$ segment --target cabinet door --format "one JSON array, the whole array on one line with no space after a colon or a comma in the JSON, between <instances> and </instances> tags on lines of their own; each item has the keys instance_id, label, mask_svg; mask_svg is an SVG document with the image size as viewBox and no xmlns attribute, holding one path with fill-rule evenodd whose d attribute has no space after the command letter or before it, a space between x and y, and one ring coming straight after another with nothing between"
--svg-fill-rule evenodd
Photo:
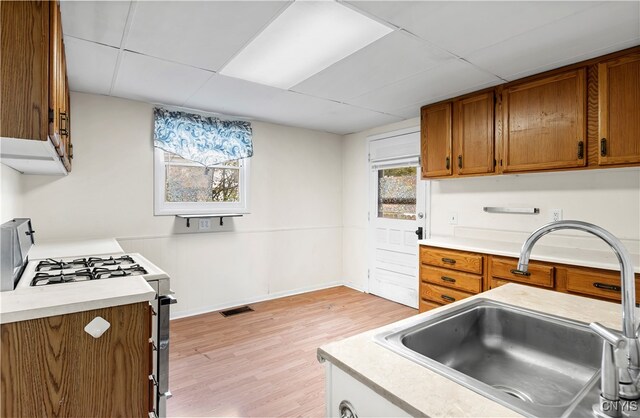
<instances>
[{"instance_id":1,"label":"cabinet door","mask_svg":"<svg viewBox=\"0 0 640 418\"><path fill-rule=\"evenodd\" d=\"M148 416L148 366L151 353L148 323L150 312L147 302L133 304L5 324L1 325L1 382L0 416L58 417L63 416L75 417ZM83 328L98 315L110 323L109 329L98 338L93 338Z\"/></svg>"},{"instance_id":2,"label":"cabinet door","mask_svg":"<svg viewBox=\"0 0 640 418\"><path fill-rule=\"evenodd\" d=\"M600 64L598 69L599 89L599 134L600 140L599 165L635 163L640 163L640 53L636 53Z\"/></svg>"},{"instance_id":3,"label":"cabinet door","mask_svg":"<svg viewBox=\"0 0 640 418\"><path fill-rule=\"evenodd\" d=\"M504 136L503 140L504 172L512 172L564 168L584 166L586 162L586 118L586 86L585 69L584 68L505 88L503 95Z\"/></svg>"},{"instance_id":4,"label":"cabinet door","mask_svg":"<svg viewBox=\"0 0 640 418\"><path fill-rule=\"evenodd\" d=\"M454 118L456 129L456 161L457 173L461 175L472 174L489 173L494 171L494 96L493 91L457 101L454 113Z\"/></svg>"},{"instance_id":5,"label":"cabinet door","mask_svg":"<svg viewBox=\"0 0 640 418\"><path fill-rule=\"evenodd\" d=\"M57 2L53 1L49 3L50 9L49 35L50 43L49 82L49 107L51 112L49 122L49 136L58 150L59 155L62 155L62 141L60 135L60 130L62 106L61 80L62 76L62 68L61 64L62 58L62 35L60 17Z\"/></svg>"},{"instance_id":6,"label":"cabinet door","mask_svg":"<svg viewBox=\"0 0 640 418\"><path fill-rule=\"evenodd\" d=\"M421 143L422 165L422 177L424 178L448 176L452 174L452 163L451 159L452 139L452 104L450 102L432 106L424 107L421 112Z\"/></svg>"},{"instance_id":7,"label":"cabinet door","mask_svg":"<svg viewBox=\"0 0 640 418\"><path fill-rule=\"evenodd\" d=\"M49 50L49 6L48 2L24 1L0 1L0 59L2 63L0 70L0 136L12 138L47 140L48 134L48 108Z\"/></svg>"}]
</instances>

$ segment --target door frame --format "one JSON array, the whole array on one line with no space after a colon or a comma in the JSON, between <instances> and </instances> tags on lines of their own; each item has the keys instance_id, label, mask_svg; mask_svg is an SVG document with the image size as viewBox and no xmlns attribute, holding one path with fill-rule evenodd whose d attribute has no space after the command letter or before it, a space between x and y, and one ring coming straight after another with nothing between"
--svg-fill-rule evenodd
<instances>
[{"instance_id":1,"label":"door frame","mask_svg":"<svg viewBox=\"0 0 640 418\"><path fill-rule=\"evenodd\" d=\"M372 144L376 141L395 138L414 133L418 133L418 145L420 142L420 125L402 129L374 135L367 137L367 185L368 183L367 198L368 217L367 224L367 278L364 291L370 294L370 285L371 275L374 265L374 242L372 233L371 222L377 208L376 203L372 197L373 186L372 177L372 167L376 162L371 160L371 152ZM430 238L431 234L431 181L421 179L422 156L419 147L417 153L412 153L395 157L385 161L402 160L407 160L417 157L418 161L417 170L418 181L425 181L424 200L421 205L424 209L423 228L424 228L423 239ZM417 201L416 204L418 209L421 203ZM377 162L381 162L384 160L378 160Z\"/></svg>"}]
</instances>

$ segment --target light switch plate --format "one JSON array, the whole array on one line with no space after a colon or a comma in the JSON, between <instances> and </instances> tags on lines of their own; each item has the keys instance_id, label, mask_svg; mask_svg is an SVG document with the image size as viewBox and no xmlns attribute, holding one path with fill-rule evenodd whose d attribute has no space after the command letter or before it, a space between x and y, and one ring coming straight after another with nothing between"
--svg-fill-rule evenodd
<instances>
[{"instance_id":1,"label":"light switch plate","mask_svg":"<svg viewBox=\"0 0 640 418\"><path fill-rule=\"evenodd\" d=\"M450 225L457 225L458 223L458 217L457 213L453 212L450 212L448 216L448 220Z\"/></svg>"},{"instance_id":2,"label":"light switch plate","mask_svg":"<svg viewBox=\"0 0 640 418\"><path fill-rule=\"evenodd\" d=\"M110 327L110 323L103 318L99 316L97 316L85 326L84 330L93 337L97 339L103 335Z\"/></svg>"}]
</instances>

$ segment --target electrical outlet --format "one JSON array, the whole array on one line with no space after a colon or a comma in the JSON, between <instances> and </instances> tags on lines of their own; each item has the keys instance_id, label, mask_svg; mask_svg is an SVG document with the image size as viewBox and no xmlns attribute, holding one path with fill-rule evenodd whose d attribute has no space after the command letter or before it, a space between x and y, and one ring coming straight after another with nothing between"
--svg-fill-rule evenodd
<instances>
[{"instance_id":1,"label":"electrical outlet","mask_svg":"<svg viewBox=\"0 0 640 418\"><path fill-rule=\"evenodd\" d=\"M452 225L457 225L458 223L458 217L457 213L453 212L450 212L448 216L449 224Z\"/></svg>"},{"instance_id":2,"label":"electrical outlet","mask_svg":"<svg viewBox=\"0 0 640 418\"><path fill-rule=\"evenodd\" d=\"M211 228L211 219L205 218L198 220L198 228L200 231L205 230L210 230Z\"/></svg>"},{"instance_id":3,"label":"electrical outlet","mask_svg":"<svg viewBox=\"0 0 640 418\"><path fill-rule=\"evenodd\" d=\"M552 215L551 220L554 222L561 221L563 218L562 209L552 209Z\"/></svg>"}]
</instances>

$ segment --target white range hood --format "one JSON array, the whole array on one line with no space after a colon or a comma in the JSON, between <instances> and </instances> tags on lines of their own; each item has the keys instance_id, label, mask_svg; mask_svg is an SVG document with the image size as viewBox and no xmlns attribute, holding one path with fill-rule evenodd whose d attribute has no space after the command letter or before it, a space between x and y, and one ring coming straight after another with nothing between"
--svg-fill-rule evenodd
<instances>
[{"instance_id":1,"label":"white range hood","mask_svg":"<svg viewBox=\"0 0 640 418\"><path fill-rule=\"evenodd\" d=\"M27 174L54 175L67 175L67 172L50 138L45 141L37 140L30 140L2 137L0 140L0 162L22 173Z\"/></svg>"}]
</instances>

